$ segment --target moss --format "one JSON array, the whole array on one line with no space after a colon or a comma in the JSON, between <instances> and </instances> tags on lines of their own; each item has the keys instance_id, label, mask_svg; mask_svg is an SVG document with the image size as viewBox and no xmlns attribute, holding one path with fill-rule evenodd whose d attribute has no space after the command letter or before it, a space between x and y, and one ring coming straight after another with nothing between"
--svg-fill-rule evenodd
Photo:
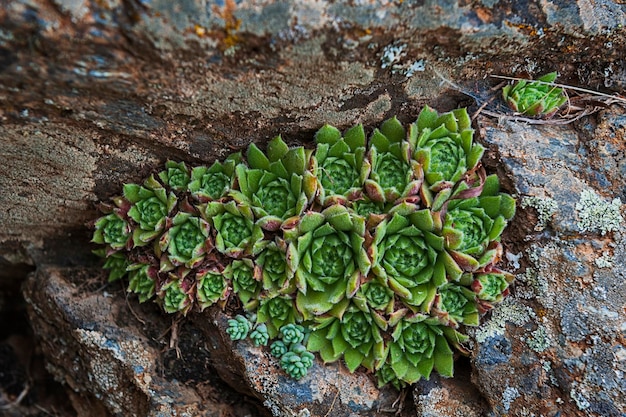
<instances>
[{"instance_id":1,"label":"moss","mask_svg":"<svg viewBox=\"0 0 626 417\"><path fill-rule=\"evenodd\" d=\"M609 202L605 200L593 190L582 190L579 202L575 205L578 213L578 227L581 232L599 232L603 236L608 232L618 230L623 220L620 210L622 203L620 199L616 198Z\"/></svg>"}]
</instances>

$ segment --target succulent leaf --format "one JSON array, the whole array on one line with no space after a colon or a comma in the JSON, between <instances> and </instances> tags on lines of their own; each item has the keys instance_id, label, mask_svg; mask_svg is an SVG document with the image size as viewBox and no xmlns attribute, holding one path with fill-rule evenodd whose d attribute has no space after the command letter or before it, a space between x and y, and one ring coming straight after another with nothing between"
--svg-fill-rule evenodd
<instances>
[{"instance_id":1,"label":"succulent leaf","mask_svg":"<svg viewBox=\"0 0 626 417\"><path fill-rule=\"evenodd\" d=\"M146 302L154 296L155 292L157 272L157 268L147 264L133 264L128 267L130 280L129 281L128 292L132 292L138 295L140 303Z\"/></svg>"}]
</instances>

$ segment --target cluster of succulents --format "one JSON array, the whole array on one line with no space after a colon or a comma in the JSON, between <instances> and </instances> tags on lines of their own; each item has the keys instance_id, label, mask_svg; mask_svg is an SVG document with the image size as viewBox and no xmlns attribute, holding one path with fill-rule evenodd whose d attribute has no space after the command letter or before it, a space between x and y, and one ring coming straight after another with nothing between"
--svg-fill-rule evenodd
<instances>
[{"instance_id":1,"label":"cluster of succulents","mask_svg":"<svg viewBox=\"0 0 626 417\"><path fill-rule=\"evenodd\" d=\"M553 114L568 100L563 89L553 84L557 77L557 72L552 72L533 80L519 80L514 84L505 86L502 91L503 97L510 108L516 112L530 116L549 116Z\"/></svg>"},{"instance_id":2,"label":"cluster of succulents","mask_svg":"<svg viewBox=\"0 0 626 417\"><path fill-rule=\"evenodd\" d=\"M315 135L315 148L289 147L279 136L269 141L265 152L251 143L244 157L240 152L210 166L189 167L184 163L166 162L165 170L146 179L142 184L125 184L122 195L101 206L104 215L96 221L93 242L98 243L111 281L128 276L128 291L137 294L140 302L156 300L167 313L201 311L213 305L253 317L252 323L241 314L230 320L227 332L234 341L250 337L256 346L269 346L287 373L297 379L303 377L313 362L313 351L326 363L342 359L351 373L362 367L377 376L380 385L391 384L398 387L429 377L433 369L443 376L452 376L455 350L464 354L465 326L478 326L479 316L505 297L513 276L496 267L502 255L501 234L515 212L514 198L500 191L498 177L486 174L480 162L484 149L474 141L470 120L464 108L441 114L426 106L407 130L395 117L386 121L368 137L360 124L344 132L326 124Z\"/></svg>"}]
</instances>

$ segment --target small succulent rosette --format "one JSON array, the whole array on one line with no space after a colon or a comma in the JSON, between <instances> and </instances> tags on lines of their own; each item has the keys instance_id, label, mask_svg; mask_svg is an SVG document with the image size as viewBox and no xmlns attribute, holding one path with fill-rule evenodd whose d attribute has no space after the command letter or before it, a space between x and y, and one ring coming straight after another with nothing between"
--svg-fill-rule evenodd
<instances>
[{"instance_id":1,"label":"small succulent rosette","mask_svg":"<svg viewBox=\"0 0 626 417\"><path fill-rule=\"evenodd\" d=\"M230 201L226 203L211 202L206 206L205 215L212 223L215 235L215 247L218 252L228 257L237 259L246 256L255 255L259 253L268 242L264 240L264 233L257 221L256 223L250 206L238 204L234 201Z\"/></svg>"},{"instance_id":2,"label":"small succulent rosette","mask_svg":"<svg viewBox=\"0 0 626 417\"><path fill-rule=\"evenodd\" d=\"M131 206L128 212L128 216L135 222L136 226L133 232L133 243L135 247L146 245L160 235L166 227L166 222L169 216L175 208L177 201L175 194L170 191L169 194L163 187L152 175L145 181L143 186L135 184L125 184L123 188L123 196L130 202Z\"/></svg>"},{"instance_id":3,"label":"small succulent rosette","mask_svg":"<svg viewBox=\"0 0 626 417\"><path fill-rule=\"evenodd\" d=\"M363 165L366 149L366 136L362 125L358 125L348 130L343 137L338 129L330 125L325 125L315 133L315 140L317 145L316 150L312 158L311 170L318 182L317 200L322 206L326 206L338 203L346 205L348 201L360 198L363 194L363 184L369 173L369 165Z\"/></svg>"},{"instance_id":4,"label":"small succulent rosette","mask_svg":"<svg viewBox=\"0 0 626 417\"><path fill-rule=\"evenodd\" d=\"M438 211L446 199L450 196L455 185L462 179L466 172L473 170L481 159L484 149L480 144L473 143L473 132L470 119L466 109L458 109L439 115L438 112L426 106L420 113L416 122L410 126L409 140L414 150L413 157L421 166L424 172L424 181L422 186L421 193L424 205Z\"/></svg>"},{"instance_id":5,"label":"small succulent rosette","mask_svg":"<svg viewBox=\"0 0 626 417\"><path fill-rule=\"evenodd\" d=\"M453 198L448 202L443 219L442 234L444 238L447 252L454 260L458 267L458 272L473 272L497 262L502 250L499 242L502 233L508 222L515 214L515 201L510 195L499 192L499 182L497 176L491 174L484 182L481 195L477 197L465 198Z\"/></svg>"},{"instance_id":6,"label":"small succulent rosette","mask_svg":"<svg viewBox=\"0 0 626 417\"><path fill-rule=\"evenodd\" d=\"M324 363L333 362L343 357L349 370L352 374L360 365L372 371L379 362L384 359L384 341L381 329L369 310L362 310L353 303L343 308L340 303L332 310L328 314L316 317L312 332L309 336L307 347L311 352L319 352Z\"/></svg>"},{"instance_id":7,"label":"small succulent rosette","mask_svg":"<svg viewBox=\"0 0 626 417\"><path fill-rule=\"evenodd\" d=\"M196 292L195 288L196 284L191 278L189 274L190 270L183 268L179 268L176 274L172 273L168 273L168 278L161 286L158 293L158 300L164 311L170 314L180 312L185 315L190 311L194 304Z\"/></svg>"},{"instance_id":8,"label":"small succulent rosette","mask_svg":"<svg viewBox=\"0 0 626 417\"><path fill-rule=\"evenodd\" d=\"M191 172L190 182L188 184L188 190L194 199L201 203L218 200L225 198L233 188L235 177L234 173L236 165L242 162L242 157L241 153L236 153L226 158L223 163L219 161L215 161L210 167L202 166L194 167Z\"/></svg>"},{"instance_id":9,"label":"small succulent rosette","mask_svg":"<svg viewBox=\"0 0 626 417\"><path fill-rule=\"evenodd\" d=\"M256 279L254 272L254 264L251 259L246 258L238 260L235 260L226 267L223 274L232 284L233 292L236 294L246 310L250 311L255 310L259 303L258 298L262 288L261 282Z\"/></svg>"},{"instance_id":10,"label":"small succulent rosette","mask_svg":"<svg viewBox=\"0 0 626 417\"><path fill-rule=\"evenodd\" d=\"M415 197L419 191L423 177L423 171L421 165L411 158L410 144L406 139L406 133L404 128L395 117L384 122L370 137L367 157L363 164L369 175L364 184L365 190L370 200L381 204L392 203L401 198Z\"/></svg>"},{"instance_id":11,"label":"small succulent rosette","mask_svg":"<svg viewBox=\"0 0 626 417\"><path fill-rule=\"evenodd\" d=\"M179 211L172 220L172 225L161 237L155 246L156 253L161 259L161 271L171 271L174 267L183 265L188 268L193 269L202 263L206 254L210 252L213 248L213 243L210 233L210 226L207 221L190 213Z\"/></svg>"},{"instance_id":12,"label":"small succulent rosette","mask_svg":"<svg viewBox=\"0 0 626 417\"><path fill-rule=\"evenodd\" d=\"M268 333L271 338L275 338L279 333L279 329L284 326L290 324L294 324L303 320L295 306L295 303L292 295L278 295L276 296L266 296L261 298L259 306L257 310L257 322L266 325Z\"/></svg>"},{"instance_id":13,"label":"small succulent rosette","mask_svg":"<svg viewBox=\"0 0 626 417\"><path fill-rule=\"evenodd\" d=\"M108 211L106 215L101 217L95 221L94 228L94 234L91 242L102 245L106 245L106 255L132 247L132 227L126 214L123 210L115 209L108 206L102 209Z\"/></svg>"},{"instance_id":14,"label":"small succulent rosette","mask_svg":"<svg viewBox=\"0 0 626 417\"><path fill-rule=\"evenodd\" d=\"M128 292L134 293L138 296L140 303L146 302L155 296L156 287L158 279L158 267L148 264L136 263L130 265L127 269L129 272L129 279Z\"/></svg>"},{"instance_id":15,"label":"small succulent rosette","mask_svg":"<svg viewBox=\"0 0 626 417\"><path fill-rule=\"evenodd\" d=\"M495 304L503 301L504 297L508 295L509 291L509 286L514 279L513 274L501 270L490 265L487 269L475 274L471 284L471 288L476 294L478 301L478 306L481 312L485 312L494 307Z\"/></svg>"},{"instance_id":16,"label":"small succulent rosette","mask_svg":"<svg viewBox=\"0 0 626 417\"><path fill-rule=\"evenodd\" d=\"M275 241L267 244L256 257L255 268L255 276L262 281L263 289L268 295L287 294L293 293L295 289L295 282L289 279L286 254L287 246L286 242L282 239L277 237Z\"/></svg>"},{"instance_id":17,"label":"small succulent rosette","mask_svg":"<svg viewBox=\"0 0 626 417\"><path fill-rule=\"evenodd\" d=\"M444 253L444 238L435 234L435 226L431 212L427 209L417 210L417 206L405 203L395 207L390 218L383 221L376 227L371 245L367 248L368 254L372 262L372 272L377 276L407 304L413 308L428 312L435 297L437 288L441 286L447 282L446 268L449 262Z\"/></svg>"},{"instance_id":18,"label":"small succulent rosette","mask_svg":"<svg viewBox=\"0 0 626 417\"><path fill-rule=\"evenodd\" d=\"M530 80L521 80L512 85L508 85L503 88L502 94L505 101L513 111L529 116L549 116L553 114L568 100L563 89L553 84L557 77L557 72L552 72L540 77L536 81Z\"/></svg>"},{"instance_id":19,"label":"small succulent rosette","mask_svg":"<svg viewBox=\"0 0 626 417\"><path fill-rule=\"evenodd\" d=\"M299 215L303 212L309 201L304 175L309 162L311 152L301 147L290 149L278 135L268 143L266 156L255 144L250 144L247 154L248 166L240 164L235 168L240 191L232 191L231 195L239 204L249 206L263 229L271 231L277 231L286 219Z\"/></svg>"},{"instance_id":20,"label":"small succulent rosette","mask_svg":"<svg viewBox=\"0 0 626 417\"><path fill-rule=\"evenodd\" d=\"M459 344L467 340L467 336L463 335L452 328L445 325L437 318L422 314L409 314L405 315L397 314L397 322L392 323L393 330L391 339L386 348L386 356L385 360L393 372L394 376L387 375L384 379L397 379L406 383L411 384L423 378L428 380L433 369L445 377L451 377L453 373L453 353L450 344L459 349L465 351Z\"/></svg>"},{"instance_id":21,"label":"small succulent rosette","mask_svg":"<svg viewBox=\"0 0 626 417\"><path fill-rule=\"evenodd\" d=\"M167 161L165 165L165 170L160 172L158 176L163 183L164 184L174 190L180 192L186 191L191 178L189 169L184 162Z\"/></svg>"},{"instance_id":22,"label":"small succulent rosette","mask_svg":"<svg viewBox=\"0 0 626 417\"><path fill-rule=\"evenodd\" d=\"M195 280L196 282L196 295L195 297L200 310L204 310L206 308L219 303L222 307L226 304L230 291L230 281L225 277L223 271L219 268L214 266L201 269L196 274Z\"/></svg>"},{"instance_id":23,"label":"small succulent rosette","mask_svg":"<svg viewBox=\"0 0 626 417\"><path fill-rule=\"evenodd\" d=\"M305 319L328 312L337 303L346 297L352 297L356 292L363 277L367 275L370 268L370 262L363 245L364 241L365 227L364 218L354 215L345 207L337 204L329 207L321 212L306 212L296 227L284 233L290 242L287 253L287 262L290 276L294 276L297 288L296 304Z\"/></svg>"}]
</instances>

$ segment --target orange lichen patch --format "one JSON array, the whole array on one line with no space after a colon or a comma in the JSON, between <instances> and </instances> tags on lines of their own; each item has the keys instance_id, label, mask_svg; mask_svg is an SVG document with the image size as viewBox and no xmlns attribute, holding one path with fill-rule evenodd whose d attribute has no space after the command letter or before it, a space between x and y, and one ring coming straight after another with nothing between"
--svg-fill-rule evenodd
<instances>
[{"instance_id":1,"label":"orange lichen patch","mask_svg":"<svg viewBox=\"0 0 626 417\"><path fill-rule=\"evenodd\" d=\"M194 27L194 32L198 37L202 37L206 35L207 31L206 28L205 28L200 25L196 24Z\"/></svg>"},{"instance_id":2,"label":"orange lichen patch","mask_svg":"<svg viewBox=\"0 0 626 417\"><path fill-rule=\"evenodd\" d=\"M236 18L233 13L236 9L236 5L234 0L226 0L224 6L220 8L214 5L212 7L213 12L218 16L223 19L225 23L224 30L223 29L225 35L222 41L221 49L226 50L240 43L241 39L236 33L241 24L241 20Z\"/></svg>"},{"instance_id":3,"label":"orange lichen patch","mask_svg":"<svg viewBox=\"0 0 626 417\"><path fill-rule=\"evenodd\" d=\"M531 25L527 24L522 24L514 23L509 21L505 21L505 24L510 27L518 29L519 31L528 36L532 37L537 36L539 32L538 29Z\"/></svg>"}]
</instances>

